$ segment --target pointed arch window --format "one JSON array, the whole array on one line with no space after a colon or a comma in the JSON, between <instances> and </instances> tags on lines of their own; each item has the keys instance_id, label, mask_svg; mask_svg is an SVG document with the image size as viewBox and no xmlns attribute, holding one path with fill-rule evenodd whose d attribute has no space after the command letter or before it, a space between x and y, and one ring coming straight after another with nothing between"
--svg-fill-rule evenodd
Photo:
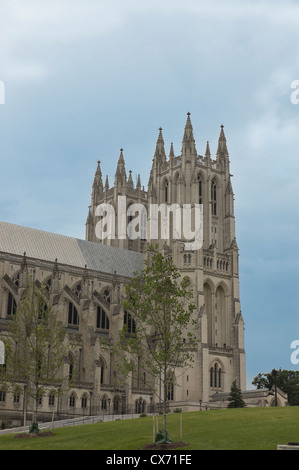
<instances>
[{"instance_id":1,"label":"pointed arch window","mask_svg":"<svg viewBox=\"0 0 299 470\"><path fill-rule=\"evenodd\" d=\"M127 333L132 334L134 334L136 331L136 324L134 320L129 312L125 311L124 314L124 324L127 329Z\"/></svg>"},{"instance_id":2,"label":"pointed arch window","mask_svg":"<svg viewBox=\"0 0 299 470\"><path fill-rule=\"evenodd\" d=\"M6 312L8 316L16 315L15 314L17 309L17 305L15 300L11 292L8 292L7 308L7 312Z\"/></svg>"},{"instance_id":3,"label":"pointed arch window","mask_svg":"<svg viewBox=\"0 0 299 470\"><path fill-rule=\"evenodd\" d=\"M69 301L68 310L68 324L71 325L79 325L79 317L78 312L76 308L71 301L70 303Z\"/></svg>"},{"instance_id":4,"label":"pointed arch window","mask_svg":"<svg viewBox=\"0 0 299 470\"><path fill-rule=\"evenodd\" d=\"M101 357L100 359L100 384L102 385L104 382L104 378L105 364L103 359Z\"/></svg>"},{"instance_id":5,"label":"pointed arch window","mask_svg":"<svg viewBox=\"0 0 299 470\"><path fill-rule=\"evenodd\" d=\"M49 406L54 406L55 404L55 391L51 391L48 398L48 402Z\"/></svg>"},{"instance_id":6,"label":"pointed arch window","mask_svg":"<svg viewBox=\"0 0 299 470\"><path fill-rule=\"evenodd\" d=\"M107 408L107 395L103 395L101 399L101 409L106 410Z\"/></svg>"},{"instance_id":7,"label":"pointed arch window","mask_svg":"<svg viewBox=\"0 0 299 470\"><path fill-rule=\"evenodd\" d=\"M74 368L75 364L73 355L71 353L69 356L69 380L71 381L74 377Z\"/></svg>"},{"instance_id":8,"label":"pointed arch window","mask_svg":"<svg viewBox=\"0 0 299 470\"><path fill-rule=\"evenodd\" d=\"M99 305L97 308L97 328L100 329L109 330L109 319L105 311Z\"/></svg>"},{"instance_id":9,"label":"pointed arch window","mask_svg":"<svg viewBox=\"0 0 299 470\"><path fill-rule=\"evenodd\" d=\"M199 204L200 204L204 203L202 201L202 180L201 175L198 175L198 196Z\"/></svg>"},{"instance_id":10,"label":"pointed arch window","mask_svg":"<svg viewBox=\"0 0 299 470\"><path fill-rule=\"evenodd\" d=\"M211 184L211 197L212 211L212 215L216 216L217 214L217 189L216 182L214 179Z\"/></svg>"},{"instance_id":11,"label":"pointed arch window","mask_svg":"<svg viewBox=\"0 0 299 470\"><path fill-rule=\"evenodd\" d=\"M84 393L81 398L81 408L87 408L87 403L88 397L86 393Z\"/></svg>"},{"instance_id":12,"label":"pointed arch window","mask_svg":"<svg viewBox=\"0 0 299 470\"><path fill-rule=\"evenodd\" d=\"M3 388L1 389L0 390L0 402L3 402L1 403L5 402L6 398L6 392L4 388Z\"/></svg>"},{"instance_id":13,"label":"pointed arch window","mask_svg":"<svg viewBox=\"0 0 299 470\"><path fill-rule=\"evenodd\" d=\"M169 198L168 185L168 181L166 180L164 184L164 202L167 203Z\"/></svg>"},{"instance_id":14,"label":"pointed arch window","mask_svg":"<svg viewBox=\"0 0 299 470\"><path fill-rule=\"evenodd\" d=\"M69 406L72 408L74 408L76 404L76 396L74 392L72 393L71 394L69 398Z\"/></svg>"},{"instance_id":15,"label":"pointed arch window","mask_svg":"<svg viewBox=\"0 0 299 470\"><path fill-rule=\"evenodd\" d=\"M174 376L173 374L169 374L168 376L167 385L167 400L172 401L174 400Z\"/></svg>"},{"instance_id":16,"label":"pointed arch window","mask_svg":"<svg viewBox=\"0 0 299 470\"><path fill-rule=\"evenodd\" d=\"M217 362L211 367L210 372L210 387L213 388L222 388L222 370L218 363Z\"/></svg>"}]
</instances>

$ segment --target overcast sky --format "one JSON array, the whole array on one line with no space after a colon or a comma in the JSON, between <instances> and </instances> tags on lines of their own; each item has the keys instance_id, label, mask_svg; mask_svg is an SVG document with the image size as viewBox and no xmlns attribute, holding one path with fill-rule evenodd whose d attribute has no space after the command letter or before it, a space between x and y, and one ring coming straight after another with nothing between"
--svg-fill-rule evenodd
<instances>
[{"instance_id":1,"label":"overcast sky","mask_svg":"<svg viewBox=\"0 0 299 470\"><path fill-rule=\"evenodd\" d=\"M120 148L124 149L127 173L131 168L134 180L140 172L142 183L146 188L159 127L162 126L167 154L173 141L176 156L180 153L186 114L190 111L198 153L204 154L207 139L215 158L220 125L224 125L233 176L237 238L240 251L240 287L242 312L245 322L247 387L256 374L278 368L298 370L299 366L291 363L291 341L299 339L299 267L298 238L299 162L298 153L299 105L291 102L291 83L299 78L299 0L208 0L135 0L2 0L0 4L0 81L5 85L5 104L0 106L0 220L81 238L85 238L85 223L97 161L101 160L103 174L112 185Z\"/></svg>"}]
</instances>

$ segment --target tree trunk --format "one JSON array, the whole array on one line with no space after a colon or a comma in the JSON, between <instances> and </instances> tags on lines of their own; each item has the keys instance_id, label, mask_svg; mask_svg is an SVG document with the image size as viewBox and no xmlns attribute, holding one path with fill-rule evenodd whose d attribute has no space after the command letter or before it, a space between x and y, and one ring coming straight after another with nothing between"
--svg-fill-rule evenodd
<instances>
[{"instance_id":1,"label":"tree trunk","mask_svg":"<svg viewBox=\"0 0 299 470\"><path fill-rule=\"evenodd\" d=\"M163 431L167 432L167 387L167 370L168 369L164 368L164 394L163 413Z\"/></svg>"}]
</instances>

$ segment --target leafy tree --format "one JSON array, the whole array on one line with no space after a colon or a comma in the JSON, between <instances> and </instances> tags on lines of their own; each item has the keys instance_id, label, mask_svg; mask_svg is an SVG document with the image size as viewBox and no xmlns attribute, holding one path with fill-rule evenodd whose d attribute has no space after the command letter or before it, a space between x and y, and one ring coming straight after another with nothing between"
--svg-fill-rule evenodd
<instances>
[{"instance_id":1,"label":"leafy tree","mask_svg":"<svg viewBox=\"0 0 299 470\"><path fill-rule=\"evenodd\" d=\"M192 315L195 308L193 301L193 291L190 287L190 282L187 277L182 278L178 270L173 264L171 258L162 255L157 249L150 245L150 258L140 275L136 274L126 288L126 299L124 303L126 319L124 326L120 333L120 341L119 345L122 359L122 369L127 375L130 371L136 377L146 374L148 384L152 391L158 395L161 385L162 392L160 397L163 404L164 419L163 424L163 431L166 432L167 424L166 420L168 399L173 389L177 383L175 375L177 369L192 365L194 349L198 341L195 332L197 327Z\"/></svg>"},{"instance_id":2,"label":"leafy tree","mask_svg":"<svg viewBox=\"0 0 299 470\"><path fill-rule=\"evenodd\" d=\"M276 379L276 384L278 388L288 395L288 402L290 406L299 406L299 371L287 370L282 370L281 368L277 370ZM274 385L274 379L273 370L269 373L260 373L253 379L252 384L256 386L258 390L267 388L267 389L271 390Z\"/></svg>"},{"instance_id":3,"label":"leafy tree","mask_svg":"<svg viewBox=\"0 0 299 470\"><path fill-rule=\"evenodd\" d=\"M0 368L0 382L5 383L7 389L15 391L21 382L26 385L26 395L32 398L34 403L33 412L33 422L37 422L37 408L40 397L49 386L61 384L62 377L57 377L71 348L66 337L66 330L58 321L49 303L44 286L38 289L32 279L30 279L15 313L9 322L8 335L2 338L5 345L5 366Z\"/></svg>"},{"instance_id":4,"label":"leafy tree","mask_svg":"<svg viewBox=\"0 0 299 470\"><path fill-rule=\"evenodd\" d=\"M246 406L244 400L243 401L241 390L237 387L236 380L234 381L233 382L231 388L230 396L229 396L228 400L230 403L228 404L228 408L242 408Z\"/></svg>"}]
</instances>

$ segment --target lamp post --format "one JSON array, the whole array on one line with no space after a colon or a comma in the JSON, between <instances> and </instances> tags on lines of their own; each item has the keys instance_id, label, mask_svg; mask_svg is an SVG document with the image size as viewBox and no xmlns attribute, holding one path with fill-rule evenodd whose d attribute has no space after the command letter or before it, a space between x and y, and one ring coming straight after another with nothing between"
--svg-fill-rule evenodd
<instances>
[{"instance_id":1,"label":"lamp post","mask_svg":"<svg viewBox=\"0 0 299 470\"><path fill-rule=\"evenodd\" d=\"M275 396L275 407L277 407L277 372L274 368L272 371L272 375L274 378Z\"/></svg>"}]
</instances>

